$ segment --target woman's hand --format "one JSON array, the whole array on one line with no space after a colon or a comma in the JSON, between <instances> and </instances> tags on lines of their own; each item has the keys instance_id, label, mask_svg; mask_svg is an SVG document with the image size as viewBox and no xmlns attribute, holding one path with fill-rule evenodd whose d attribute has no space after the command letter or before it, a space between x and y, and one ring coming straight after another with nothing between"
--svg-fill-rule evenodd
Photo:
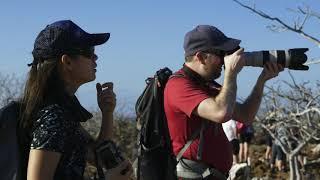
<instances>
[{"instance_id":1,"label":"woman's hand","mask_svg":"<svg viewBox=\"0 0 320 180\"><path fill-rule=\"evenodd\" d=\"M103 113L111 113L114 111L116 104L116 96L114 92L113 91L113 84L112 82L108 82L101 85L100 83L98 83L96 85L97 93L97 97L98 105L102 112Z\"/></svg>"},{"instance_id":2,"label":"woman's hand","mask_svg":"<svg viewBox=\"0 0 320 180\"><path fill-rule=\"evenodd\" d=\"M96 84L97 94L97 99L100 110L101 108L102 116L102 120L101 129L99 134L98 141L100 141L107 140L112 138L113 130L113 114L116 104L116 96L114 92L113 91L113 84L112 82L108 82L103 84L98 83Z\"/></svg>"},{"instance_id":3,"label":"woman's hand","mask_svg":"<svg viewBox=\"0 0 320 180\"><path fill-rule=\"evenodd\" d=\"M129 180L131 175L133 171L131 163L128 161L124 161L116 167L107 171L105 180Z\"/></svg>"}]
</instances>

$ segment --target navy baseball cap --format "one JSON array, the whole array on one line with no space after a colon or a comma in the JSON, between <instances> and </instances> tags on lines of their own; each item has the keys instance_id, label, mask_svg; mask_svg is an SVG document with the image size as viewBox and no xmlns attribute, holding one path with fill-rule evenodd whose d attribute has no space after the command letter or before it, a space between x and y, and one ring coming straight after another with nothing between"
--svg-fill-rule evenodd
<instances>
[{"instance_id":1,"label":"navy baseball cap","mask_svg":"<svg viewBox=\"0 0 320 180\"><path fill-rule=\"evenodd\" d=\"M241 40L230 38L228 37L217 28L213 26L207 25L199 25L185 34L184 43L185 57L193 55L197 52L202 51L217 50L226 51L230 51L235 49L238 48L239 44L240 44Z\"/></svg>"},{"instance_id":2,"label":"navy baseball cap","mask_svg":"<svg viewBox=\"0 0 320 180\"><path fill-rule=\"evenodd\" d=\"M48 25L39 33L34 43L34 48L32 52L35 61L40 59L44 60L57 57L71 51L73 52L78 49L86 49L98 45L105 43L110 38L110 33L102 33L92 34L88 33L82 29L80 27L70 20L61 20Z\"/></svg>"}]
</instances>

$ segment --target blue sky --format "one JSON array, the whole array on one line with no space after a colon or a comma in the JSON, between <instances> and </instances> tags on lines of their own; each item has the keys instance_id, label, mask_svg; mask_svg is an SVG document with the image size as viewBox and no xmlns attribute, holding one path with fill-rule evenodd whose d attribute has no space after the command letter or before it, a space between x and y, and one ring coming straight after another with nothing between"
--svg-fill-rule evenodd
<instances>
[{"instance_id":1,"label":"blue sky","mask_svg":"<svg viewBox=\"0 0 320 180\"><path fill-rule=\"evenodd\" d=\"M179 69L183 63L184 59L182 46L185 33L199 24L208 24L216 26L228 36L243 40L241 45L247 51L282 49L301 47L306 47L310 49L308 53L309 59L320 57L319 48L313 43L292 32L273 33L265 27L273 23L252 13L230 0L168 1L170 0L154 1L141 0L137 1L83 1L63 0L46 1L42 0L26 1L1 1L0 12L1 29L0 38L0 72L9 74L14 73L21 78L25 77L29 69L26 64L32 61L31 53L35 37L46 25L60 19L71 19L88 32L111 32L111 39L105 44L98 47L96 52L99 56L96 81L83 86L79 90L77 94L82 104L88 108L96 108L95 82L113 81L120 109L124 107L133 111L133 104L145 86L144 81L146 77L153 75L156 70L166 66L174 70ZM310 5L312 9L320 12L320 5L319 1L284 0L280 1L272 0L268 1L256 0L256 7L290 22L295 18L294 14L285 9L293 8L304 3ZM244 98L249 94L262 68L245 67L240 73L238 80L238 96ZM319 64L309 66L310 70L306 72L293 72L294 76L298 81L307 80L314 84L319 78ZM310 21L306 26L306 31L316 36L319 34L319 22ZM289 80L287 70L274 80L267 83L271 85L281 80ZM221 82L222 78L217 81Z\"/></svg>"}]
</instances>

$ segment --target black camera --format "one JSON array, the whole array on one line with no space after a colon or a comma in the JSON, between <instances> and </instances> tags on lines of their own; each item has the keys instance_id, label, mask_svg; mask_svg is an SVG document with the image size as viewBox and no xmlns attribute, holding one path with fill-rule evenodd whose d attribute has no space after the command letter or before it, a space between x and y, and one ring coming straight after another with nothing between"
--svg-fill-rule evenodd
<instances>
[{"instance_id":1,"label":"black camera","mask_svg":"<svg viewBox=\"0 0 320 180\"><path fill-rule=\"evenodd\" d=\"M251 52L244 52L245 60L245 66L263 67L265 63L270 62L275 62L282 65L283 67L288 68L294 70L307 70L310 68L307 66L303 64L307 61L307 56L304 52L308 51L308 48L293 48L295 49L281 50L266 50ZM225 53L228 55L233 53L241 47L239 47L235 49Z\"/></svg>"},{"instance_id":2,"label":"black camera","mask_svg":"<svg viewBox=\"0 0 320 180\"><path fill-rule=\"evenodd\" d=\"M99 144L95 149L95 154L97 169L98 177L95 176L95 180L104 180L105 178L105 171L109 171L108 170L116 167L125 160L125 159L120 149L113 141L107 140ZM119 173L123 175L126 174L129 169L130 169L129 166L128 166Z\"/></svg>"},{"instance_id":3,"label":"black camera","mask_svg":"<svg viewBox=\"0 0 320 180\"><path fill-rule=\"evenodd\" d=\"M104 168L109 169L114 168L124 161L125 159L119 147L112 141L105 141L98 145L95 150L97 161L101 163Z\"/></svg>"}]
</instances>

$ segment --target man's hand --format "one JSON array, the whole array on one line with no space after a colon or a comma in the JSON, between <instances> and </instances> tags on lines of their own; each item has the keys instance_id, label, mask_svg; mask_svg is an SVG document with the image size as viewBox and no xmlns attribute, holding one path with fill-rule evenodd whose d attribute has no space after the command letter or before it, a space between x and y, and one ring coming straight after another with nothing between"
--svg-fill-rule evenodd
<instances>
[{"instance_id":1,"label":"man's hand","mask_svg":"<svg viewBox=\"0 0 320 180\"><path fill-rule=\"evenodd\" d=\"M98 83L96 85L97 93L97 97L98 105L102 112L103 113L109 113L114 111L116 104L116 96L114 92L113 91L113 84L112 82L108 82L101 85L100 83Z\"/></svg>"},{"instance_id":2,"label":"man's hand","mask_svg":"<svg viewBox=\"0 0 320 180\"><path fill-rule=\"evenodd\" d=\"M279 73L284 70L284 67L281 65L274 62L267 62L264 66L262 73L260 75L261 80L265 82L266 81L277 76L278 76Z\"/></svg>"},{"instance_id":3,"label":"man's hand","mask_svg":"<svg viewBox=\"0 0 320 180\"><path fill-rule=\"evenodd\" d=\"M242 47L232 54L227 56L225 56L224 61L225 71L236 75L237 74L240 72L245 64L245 60L243 54L244 49Z\"/></svg>"}]
</instances>

